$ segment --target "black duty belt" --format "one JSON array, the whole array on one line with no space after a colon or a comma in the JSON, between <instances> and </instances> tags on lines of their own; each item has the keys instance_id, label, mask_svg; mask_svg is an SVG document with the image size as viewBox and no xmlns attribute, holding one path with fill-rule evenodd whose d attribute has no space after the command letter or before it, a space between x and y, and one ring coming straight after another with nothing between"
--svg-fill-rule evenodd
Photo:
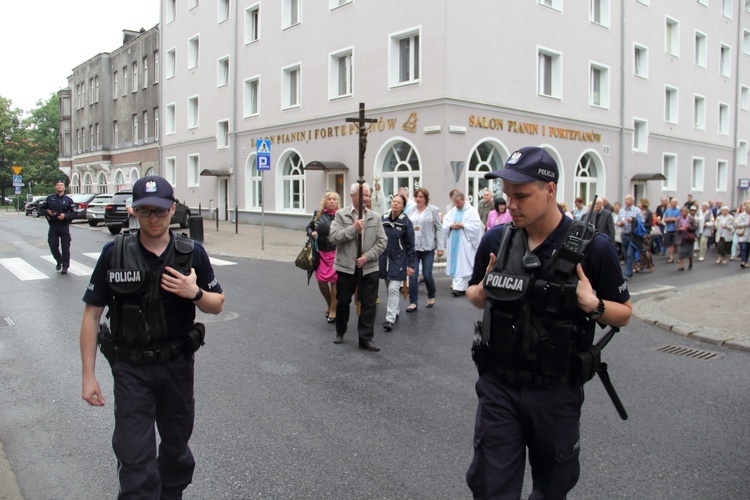
<instances>
[{"instance_id":1,"label":"black duty belt","mask_svg":"<svg viewBox=\"0 0 750 500\"><path fill-rule=\"evenodd\" d=\"M521 370L501 366L495 363L490 363L489 370L502 381L511 385L536 388L550 388L559 385L568 381L568 377L553 377L547 376L537 373Z\"/></svg>"},{"instance_id":2,"label":"black duty belt","mask_svg":"<svg viewBox=\"0 0 750 500\"><path fill-rule=\"evenodd\" d=\"M126 347L118 346L114 347L114 356L116 361L123 362L134 365L141 365L165 363L181 355L185 352L185 343L182 341L177 341L150 349L130 349Z\"/></svg>"}]
</instances>

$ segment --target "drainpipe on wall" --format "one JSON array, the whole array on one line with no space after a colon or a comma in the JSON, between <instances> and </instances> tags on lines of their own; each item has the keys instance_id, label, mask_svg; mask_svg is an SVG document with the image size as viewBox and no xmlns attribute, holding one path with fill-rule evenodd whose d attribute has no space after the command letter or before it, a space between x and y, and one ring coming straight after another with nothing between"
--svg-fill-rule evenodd
<instances>
[{"instance_id":1,"label":"drainpipe on wall","mask_svg":"<svg viewBox=\"0 0 750 500\"><path fill-rule=\"evenodd\" d=\"M626 55L625 38L626 33L625 6L625 0L621 0L621 70L621 93L620 116L620 143L619 147L620 153L620 174L618 180L618 199L624 199L624 179L626 171L625 166L625 155L624 151L625 145L625 90Z\"/></svg>"},{"instance_id":2,"label":"drainpipe on wall","mask_svg":"<svg viewBox=\"0 0 750 500\"><path fill-rule=\"evenodd\" d=\"M733 153L731 183L730 187L731 191L731 198L730 207L735 207L735 196L737 193L737 173L739 157L739 118L741 93L740 76L740 65L742 50L742 28L741 17L744 6L744 2L737 2L737 34L735 76L735 91L734 114L734 130L733 145L732 149Z\"/></svg>"},{"instance_id":3,"label":"drainpipe on wall","mask_svg":"<svg viewBox=\"0 0 750 500\"><path fill-rule=\"evenodd\" d=\"M237 234L238 212L237 187L237 173L236 163L237 147L236 143L237 135L237 111L236 107L237 99L237 48L238 38L237 34L238 26L238 6L239 2L235 1L232 53L230 56L230 69L233 88L232 93L232 103L231 138L231 156L232 160L231 169L233 180L233 193L235 226Z\"/></svg>"},{"instance_id":4,"label":"drainpipe on wall","mask_svg":"<svg viewBox=\"0 0 750 500\"><path fill-rule=\"evenodd\" d=\"M157 46L159 51L159 58L163 57L163 32L162 34L163 24L162 20L163 12L163 5L160 1L159 16L158 42ZM162 166L162 142L163 134L158 129L156 133L160 139L157 139L157 155L158 175L164 177L164 174ZM165 87L163 83L159 85L157 100L157 105L161 116L161 105L163 101L162 96L162 89ZM159 81L164 82L160 74L159 76ZM163 120L159 120L159 125L160 127ZM159 66L159 70L161 70L161 63Z\"/></svg>"}]
</instances>

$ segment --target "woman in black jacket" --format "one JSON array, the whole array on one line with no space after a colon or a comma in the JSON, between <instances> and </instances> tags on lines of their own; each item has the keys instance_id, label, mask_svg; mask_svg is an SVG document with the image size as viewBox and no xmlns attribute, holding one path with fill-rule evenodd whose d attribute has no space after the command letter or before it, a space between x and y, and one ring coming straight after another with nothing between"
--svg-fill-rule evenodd
<instances>
[{"instance_id":1,"label":"woman in black jacket","mask_svg":"<svg viewBox=\"0 0 750 500\"><path fill-rule=\"evenodd\" d=\"M397 193L391 201L391 210L382 216L383 227L388 238L386 249L379 258L379 270L380 278L385 280L388 292L386 320L383 324L385 331L391 331L399 316L399 298L400 288L405 279L413 274L416 263L415 238L412 222L403 212L406 202L405 197Z\"/></svg>"},{"instance_id":2,"label":"woman in black jacket","mask_svg":"<svg viewBox=\"0 0 750 500\"><path fill-rule=\"evenodd\" d=\"M329 191L324 194L319 207L307 227L306 231L309 238L317 239L317 250L319 258L319 263L315 273L320 291L326 302L326 310L325 314L328 323L335 323L337 302L336 297L336 288L337 276L334 265L336 246L328 240L331 223L340 205L340 199L338 193Z\"/></svg>"}]
</instances>

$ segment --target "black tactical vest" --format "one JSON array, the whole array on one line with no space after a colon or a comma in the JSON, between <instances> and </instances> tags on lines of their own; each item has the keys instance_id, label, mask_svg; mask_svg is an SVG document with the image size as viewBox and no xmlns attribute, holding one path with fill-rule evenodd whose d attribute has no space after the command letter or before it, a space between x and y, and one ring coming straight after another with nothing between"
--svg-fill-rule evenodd
<instances>
[{"instance_id":1,"label":"black tactical vest","mask_svg":"<svg viewBox=\"0 0 750 500\"><path fill-rule=\"evenodd\" d=\"M485 276L483 283L484 289L489 298L485 305L483 326L489 329L488 352L491 366L501 373L507 373L509 381L521 383L518 374L533 378L535 386L548 386L568 380L571 368L571 359L577 351L592 344L595 321L589 321L577 306L576 288L577 284L576 264L582 260L583 251L593 236L593 231L580 221L572 221L563 244L543 267L536 254L529 252L525 230L509 224L504 227L495 267Z\"/></svg>"},{"instance_id":2,"label":"black tactical vest","mask_svg":"<svg viewBox=\"0 0 750 500\"><path fill-rule=\"evenodd\" d=\"M181 340L193 325L195 317L195 305L190 301L161 290L161 277L165 267L169 266L187 275L191 273L194 241L177 233L167 248L165 261L156 271L152 271L142 254L137 234L120 234L115 239L112 257L106 279L113 294L110 298L108 315L112 334L116 343L141 348L155 347L169 341Z\"/></svg>"}]
</instances>

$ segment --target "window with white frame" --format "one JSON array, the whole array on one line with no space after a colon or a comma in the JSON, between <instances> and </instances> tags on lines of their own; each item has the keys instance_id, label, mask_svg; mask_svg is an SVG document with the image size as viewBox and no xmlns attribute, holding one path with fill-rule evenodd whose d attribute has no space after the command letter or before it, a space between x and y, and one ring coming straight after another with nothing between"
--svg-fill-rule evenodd
<instances>
[{"instance_id":1,"label":"window with white frame","mask_svg":"<svg viewBox=\"0 0 750 500\"><path fill-rule=\"evenodd\" d=\"M89 125L89 148L91 151L95 150L94 134L94 130L93 125Z\"/></svg>"},{"instance_id":2,"label":"window with white frame","mask_svg":"<svg viewBox=\"0 0 750 500\"><path fill-rule=\"evenodd\" d=\"M132 93L136 93L138 89L139 80L138 77L138 66L137 62L133 62L132 65Z\"/></svg>"},{"instance_id":3,"label":"window with white frame","mask_svg":"<svg viewBox=\"0 0 750 500\"><path fill-rule=\"evenodd\" d=\"M199 187L200 171L200 158L198 154L192 154L187 156L187 167L188 187Z\"/></svg>"},{"instance_id":4,"label":"window with white frame","mask_svg":"<svg viewBox=\"0 0 750 500\"><path fill-rule=\"evenodd\" d=\"M188 0L188 9L191 10L199 6L199 0Z\"/></svg>"},{"instance_id":5,"label":"window with white frame","mask_svg":"<svg viewBox=\"0 0 750 500\"><path fill-rule=\"evenodd\" d=\"M129 67L125 66L122 68L123 78L123 91L122 93L123 97L127 95L129 87L128 86L128 68Z\"/></svg>"},{"instance_id":6,"label":"window with white frame","mask_svg":"<svg viewBox=\"0 0 750 500\"><path fill-rule=\"evenodd\" d=\"M648 122L642 119L634 118L633 123L633 150L639 152L648 152Z\"/></svg>"},{"instance_id":7,"label":"window with white frame","mask_svg":"<svg viewBox=\"0 0 750 500\"><path fill-rule=\"evenodd\" d=\"M188 129L195 128L199 126L199 96L193 96L188 98L187 107L187 125Z\"/></svg>"},{"instance_id":8,"label":"window with white frame","mask_svg":"<svg viewBox=\"0 0 750 500\"><path fill-rule=\"evenodd\" d=\"M353 91L352 86L352 77L353 73L352 62L353 48L348 48L331 54L329 58L329 98L332 99L340 97L351 96Z\"/></svg>"},{"instance_id":9,"label":"window with white frame","mask_svg":"<svg viewBox=\"0 0 750 500\"><path fill-rule=\"evenodd\" d=\"M538 88L538 94L549 97L562 98L562 54L548 49L538 48L537 50L538 66L537 70Z\"/></svg>"},{"instance_id":10,"label":"window with white frame","mask_svg":"<svg viewBox=\"0 0 750 500\"><path fill-rule=\"evenodd\" d=\"M94 81L93 77L89 79L89 104L93 104L94 102L94 94L95 96L94 87Z\"/></svg>"},{"instance_id":11,"label":"window with white frame","mask_svg":"<svg viewBox=\"0 0 750 500\"><path fill-rule=\"evenodd\" d=\"M176 0L166 0L166 23L170 23L174 21L176 16Z\"/></svg>"},{"instance_id":12,"label":"window with white frame","mask_svg":"<svg viewBox=\"0 0 750 500\"><path fill-rule=\"evenodd\" d=\"M706 122L706 99L703 95L694 94L694 128L701 130L705 130Z\"/></svg>"},{"instance_id":13,"label":"window with white frame","mask_svg":"<svg viewBox=\"0 0 750 500\"><path fill-rule=\"evenodd\" d=\"M165 173L164 177L171 183L169 184L176 185L176 157L170 157L165 159Z\"/></svg>"},{"instance_id":14,"label":"window with white frame","mask_svg":"<svg viewBox=\"0 0 750 500\"><path fill-rule=\"evenodd\" d=\"M406 84L419 83L421 76L421 60L420 27L406 31L390 35L389 62L390 66L389 77L390 86L394 86Z\"/></svg>"},{"instance_id":15,"label":"window with white frame","mask_svg":"<svg viewBox=\"0 0 750 500\"><path fill-rule=\"evenodd\" d=\"M721 44L720 51L720 73L722 77L731 78L731 48L725 44Z\"/></svg>"},{"instance_id":16,"label":"window with white frame","mask_svg":"<svg viewBox=\"0 0 750 500\"><path fill-rule=\"evenodd\" d=\"M282 83L282 108L285 109L300 106L300 64L295 65L283 68Z\"/></svg>"},{"instance_id":17,"label":"window with white frame","mask_svg":"<svg viewBox=\"0 0 750 500\"><path fill-rule=\"evenodd\" d=\"M143 139L144 143L148 142L149 136L149 128L148 111L144 111L142 114L143 130Z\"/></svg>"},{"instance_id":18,"label":"window with white frame","mask_svg":"<svg viewBox=\"0 0 750 500\"><path fill-rule=\"evenodd\" d=\"M176 103L171 103L166 105L166 117L165 132L167 135L176 133Z\"/></svg>"},{"instance_id":19,"label":"window with white frame","mask_svg":"<svg viewBox=\"0 0 750 500\"><path fill-rule=\"evenodd\" d=\"M95 127L95 143L94 143L97 149L100 149L101 147L100 128L100 124L96 122Z\"/></svg>"},{"instance_id":20,"label":"window with white frame","mask_svg":"<svg viewBox=\"0 0 750 500\"><path fill-rule=\"evenodd\" d=\"M158 50L154 52L154 76L153 80L154 84L155 84L159 83L160 71L160 54Z\"/></svg>"},{"instance_id":21,"label":"window with white frame","mask_svg":"<svg viewBox=\"0 0 750 500\"><path fill-rule=\"evenodd\" d=\"M707 36L705 33L695 30L694 57L694 61L695 65L706 68L707 64Z\"/></svg>"},{"instance_id":22,"label":"window with white frame","mask_svg":"<svg viewBox=\"0 0 750 500\"><path fill-rule=\"evenodd\" d=\"M732 17L732 0L721 0L721 10L722 16L727 17L725 18L731 19Z\"/></svg>"},{"instance_id":23,"label":"window with white frame","mask_svg":"<svg viewBox=\"0 0 750 500\"><path fill-rule=\"evenodd\" d=\"M117 99L119 95L119 75L118 71L114 71L113 76L113 100Z\"/></svg>"},{"instance_id":24,"label":"window with white frame","mask_svg":"<svg viewBox=\"0 0 750 500\"><path fill-rule=\"evenodd\" d=\"M159 117L159 109L158 107L153 109L154 117L154 139L158 141L160 133L160 127L159 129L160 124Z\"/></svg>"},{"instance_id":25,"label":"window with white frame","mask_svg":"<svg viewBox=\"0 0 750 500\"><path fill-rule=\"evenodd\" d=\"M329 0L329 10L333 10L341 6L352 3L352 0Z\"/></svg>"},{"instance_id":26,"label":"window with white frame","mask_svg":"<svg viewBox=\"0 0 750 500\"><path fill-rule=\"evenodd\" d=\"M98 103L99 101L99 79L98 75L94 77L95 89L94 103Z\"/></svg>"},{"instance_id":27,"label":"window with white frame","mask_svg":"<svg viewBox=\"0 0 750 500\"><path fill-rule=\"evenodd\" d=\"M597 107L608 108L609 106L609 68L600 64L592 63L590 65L590 104Z\"/></svg>"},{"instance_id":28,"label":"window with white frame","mask_svg":"<svg viewBox=\"0 0 750 500\"><path fill-rule=\"evenodd\" d=\"M259 84L260 76L254 77L244 81L243 92L243 117L255 116L259 114Z\"/></svg>"},{"instance_id":29,"label":"window with white frame","mask_svg":"<svg viewBox=\"0 0 750 500\"><path fill-rule=\"evenodd\" d=\"M590 0L590 10L589 14L590 20L593 23L601 25L608 28L610 24L610 0Z\"/></svg>"},{"instance_id":30,"label":"window with white frame","mask_svg":"<svg viewBox=\"0 0 750 500\"><path fill-rule=\"evenodd\" d=\"M246 161L246 174L245 178L250 180L249 189L246 189L246 207L253 209L257 209L261 208L262 198L262 172L256 168L257 154L250 154Z\"/></svg>"},{"instance_id":31,"label":"window with white frame","mask_svg":"<svg viewBox=\"0 0 750 500\"><path fill-rule=\"evenodd\" d=\"M139 118L137 114L133 114L132 117L132 139L134 144L138 143L139 134L138 136L139 128Z\"/></svg>"},{"instance_id":32,"label":"window with white frame","mask_svg":"<svg viewBox=\"0 0 750 500\"><path fill-rule=\"evenodd\" d=\"M538 0L538 4L558 11L562 11L563 4L563 0Z\"/></svg>"},{"instance_id":33,"label":"window with white frame","mask_svg":"<svg viewBox=\"0 0 750 500\"><path fill-rule=\"evenodd\" d=\"M221 23L229 18L229 0L218 0L218 10L217 17L218 23Z\"/></svg>"},{"instance_id":34,"label":"window with white frame","mask_svg":"<svg viewBox=\"0 0 750 500\"><path fill-rule=\"evenodd\" d=\"M741 109L746 111L750 110L750 87L746 86L747 85L742 85L740 95L740 105Z\"/></svg>"},{"instance_id":35,"label":"window with white frame","mask_svg":"<svg viewBox=\"0 0 750 500\"><path fill-rule=\"evenodd\" d=\"M717 182L716 190L719 191L726 192L728 189L728 162L725 160L717 160L717 172L716 176Z\"/></svg>"},{"instance_id":36,"label":"window with white frame","mask_svg":"<svg viewBox=\"0 0 750 500\"><path fill-rule=\"evenodd\" d=\"M196 68L199 64L200 54L200 38L198 34L188 40L188 69Z\"/></svg>"},{"instance_id":37,"label":"window with white frame","mask_svg":"<svg viewBox=\"0 0 750 500\"><path fill-rule=\"evenodd\" d=\"M259 3L245 9L244 23L244 43L248 44L259 40L260 34L260 5Z\"/></svg>"},{"instance_id":38,"label":"window with white frame","mask_svg":"<svg viewBox=\"0 0 750 500\"><path fill-rule=\"evenodd\" d=\"M649 68L648 48L642 45L638 44L634 44L634 67L633 65L635 75L644 78L648 78Z\"/></svg>"},{"instance_id":39,"label":"window with white frame","mask_svg":"<svg viewBox=\"0 0 750 500\"><path fill-rule=\"evenodd\" d=\"M298 24L302 21L301 20L302 0L282 0L282 30Z\"/></svg>"},{"instance_id":40,"label":"window with white frame","mask_svg":"<svg viewBox=\"0 0 750 500\"><path fill-rule=\"evenodd\" d=\"M738 144L737 155L738 153L737 163L740 165L747 165L748 161L748 142L744 140L740 140Z\"/></svg>"},{"instance_id":41,"label":"window with white frame","mask_svg":"<svg viewBox=\"0 0 750 500\"><path fill-rule=\"evenodd\" d=\"M119 127L118 122L116 119L113 123L113 140L112 142L115 149L119 146Z\"/></svg>"},{"instance_id":42,"label":"window with white frame","mask_svg":"<svg viewBox=\"0 0 750 500\"><path fill-rule=\"evenodd\" d=\"M670 17L666 17L665 26L665 50L668 54L679 57L680 53L679 48L679 23L677 20Z\"/></svg>"},{"instance_id":43,"label":"window with white frame","mask_svg":"<svg viewBox=\"0 0 750 500\"><path fill-rule=\"evenodd\" d=\"M718 128L718 133L724 135L729 134L729 105L725 103L719 103Z\"/></svg>"},{"instance_id":44,"label":"window with white frame","mask_svg":"<svg viewBox=\"0 0 750 500\"><path fill-rule=\"evenodd\" d=\"M696 191L704 191L705 164L705 160L702 158L693 158L692 165L692 169L691 190L695 192Z\"/></svg>"},{"instance_id":45,"label":"window with white frame","mask_svg":"<svg viewBox=\"0 0 750 500\"><path fill-rule=\"evenodd\" d=\"M748 55L750 55L750 30L744 29L746 30L743 30L742 46L743 54Z\"/></svg>"},{"instance_id":46,"label":"window with white frame","mask_svg":"<svg viewBox=\"0 0 750 500\"><path fill-rule=\"evenodd\" d=\"M229 56L224 56L218 60L217 65L217 87L225 86L229 84L229 75L230 69Z\"/></svg>"},{"instance_id":47,"label":"window with white frame","mask_svg":"<svg viewBox=\"0 0 750 500\"><path fill-rule=\"evenodd\" d=\"M744 0L745 4L744 8L746 12L750 12L750 0Z\"/></svg>"},{"instance_id":48,"label":"window with white frame","mask_svg":"<svg viewBox=\"0 0 750 500\"><path fill-rule=\"evenodd\" d=\"M229 131L230 133L229 124L229 119L225 120L221 120L217 122L217 149L223 149L229 147Z\"/></svg>"},{"instance_id":49,"label":"window with white frame","mask_svg":"<svg viewBox=\"0 0 750 500\"><path fill-rule=\"evenodd\" d=\"M676 190L677 164L677 155L666 153L663 154L662 169L662 173L666 179L662 181L662 189L672 191Z\"/></svg>"},{"instance_id":50,"label":"window with white frame","mask_svg":"<svg viewBox=\"0 0 750 500\"><path fill-rule=\"evenodd\" d=\"M77 152L81 152L83 150L82 147L81 131L80 129L76 129L76 150Z\"/></svg>"},{"instance_id":51,"label":"window with white frame","mask_svg":"<svg viewBox=\"0 0 750 500\"><path fill-rule=\"evenodd\" d=\"M177 49L173 48L167 51L166 67L165 71L166 71L165 77L168 79L175 76L176 66L176 50Z\"/></svg>"},{"instance_id":52,"label":"window with white frame","mask_svg":"<svg viewBox=\"0 0 750 500\"><path fill-rule=\"evenodd\" d=\"M283 195L283 209L292 210L305 210L305 182L304 165L300 156L295 152L290 152L283 161L282 173Z\"/></svg>"},{"instance_id":53,"label":"window with white frame","mask_svg":"<svg viewBox=\"0 0 750 500\"><path fill-rule=\"evenodd\" d=\"M664 111L664 120L671 123L678 123L679 114L678 111L678 97L679 93L677 88L669 86L665 86Z\"/></svg>"},{"instance_id":54,"label":"window with white frame","mask_svg":"<svg viewBox=\"0 0 750 500\"><path fill-rule=\"evenodd\" d=\"M142 61L143 81L143 88L145 89L148 87L149 83L148 61L148 56L144 56Z\"/></svg>"}]
</instances>

